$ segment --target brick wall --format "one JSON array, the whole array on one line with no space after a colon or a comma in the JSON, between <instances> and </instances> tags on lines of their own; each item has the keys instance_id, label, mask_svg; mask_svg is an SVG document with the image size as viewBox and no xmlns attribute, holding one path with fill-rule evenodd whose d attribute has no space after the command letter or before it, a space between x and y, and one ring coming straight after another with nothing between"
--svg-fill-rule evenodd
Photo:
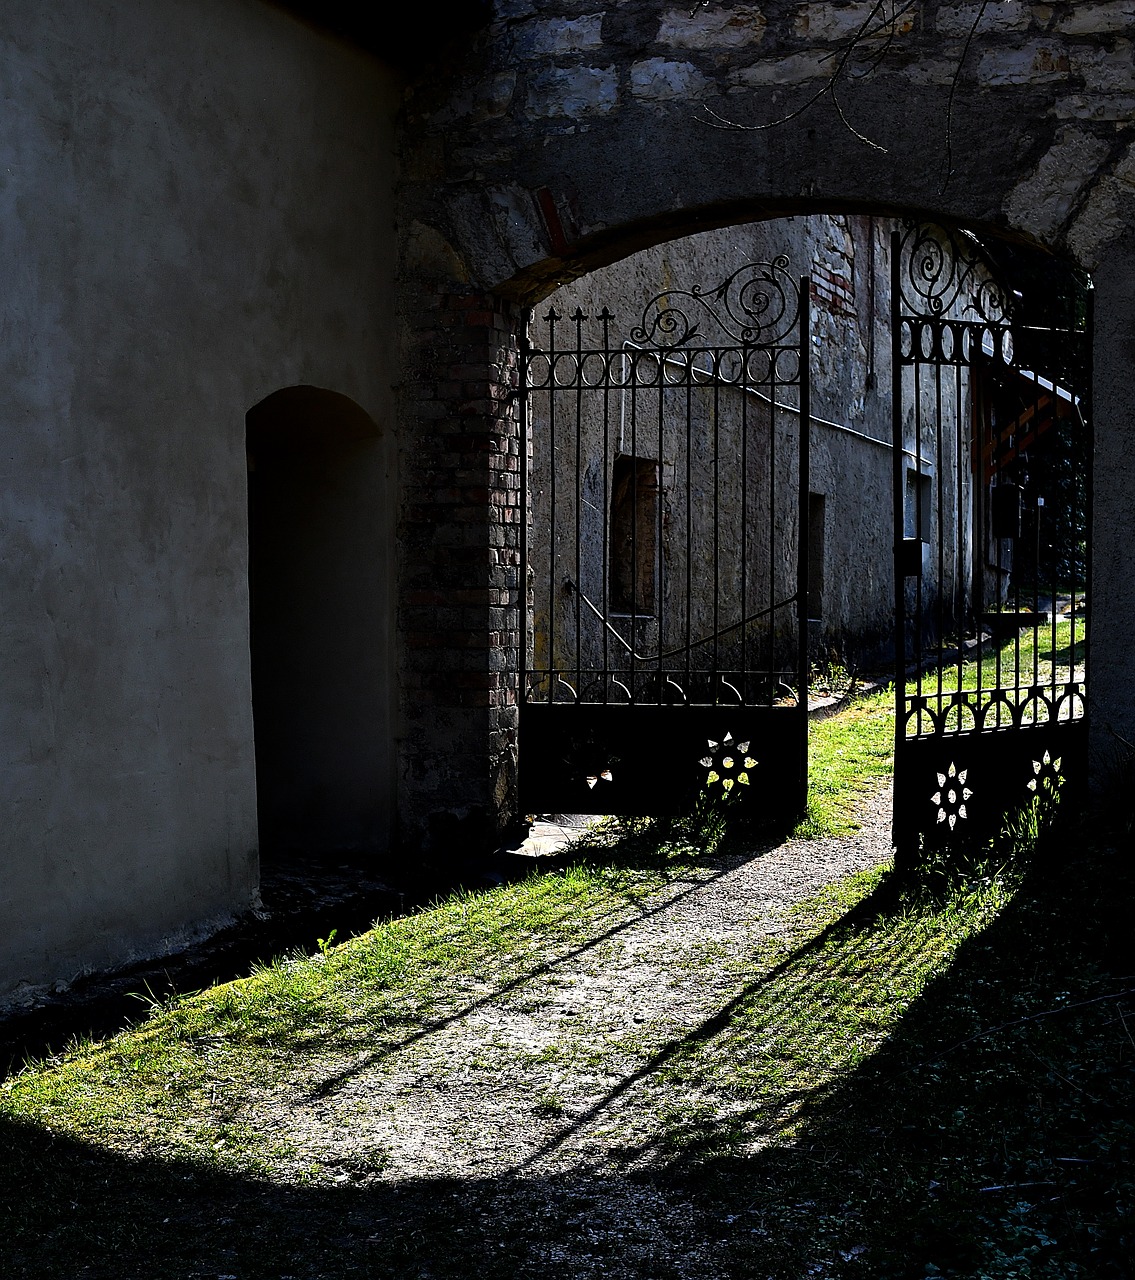
<instances>
[{"instance_id":1,"label":"brick wall","mask_svg":"<svg viewBox=\"0 0 1135 1280\"><path fill-rule=\"evenodd\" d=\"M401 753L403 838L437 863L490 842L513 807L520 633L519 608L520 454L516 395L518 376L514 307L483 293L434 288L407 294L409 373L403 392L403 412L417 428L403 443L400 462L403 500L400 540Z\"/></svg>"}]
</instances>

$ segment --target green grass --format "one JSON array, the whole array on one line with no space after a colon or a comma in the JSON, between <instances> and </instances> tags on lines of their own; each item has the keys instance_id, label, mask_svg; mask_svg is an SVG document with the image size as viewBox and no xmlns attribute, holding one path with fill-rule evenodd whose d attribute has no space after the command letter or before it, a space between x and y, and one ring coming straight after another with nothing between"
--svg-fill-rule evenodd
<instances>
[{"instance_id":1,"label":"green grass","mask_svg":"<svg viewBox=\"0 0 1135 1280\"><path fill-rule=\"evenodd\" d=\"M648 873L580 866L487 893L459 893L425 912L385 923L338 947L325 947L315 956L284 956L250 976L155 1008L143 1024L101 1043L76 1044L66 1053L0 1084L0 1117L39 1124L56 1133L128 1152L142 1138L165 1154L230 1169L263 1171L287 1148L274 1138L265 1147L255 1133L231 1119L247 1082L317 1089L343 1064L390 1051L434 1019L520 979L623 914L661 881Z\"/></svg>"},{"instance_id":2,"label":"green grass","mask_svg":"<svg viewBox=\"0 0 1135 1280\"><path fill-rule=\"evenodd\" d=\"M739 955L709 933L673 966L725 974L733 990L694 1029L659 1040L649 1026L579 1048L563 1035L516 1066L555 1072L530 1098L534 1123L572 1129L571 1076L618 1063L637 1080L622 1113L597 1116L636 1172L619 1184L659 1216L603 1227L614 1183L595 1191L587 1172L382 1183L385 1153L360 1136L328 1164L302 1152L287 1117L297 1100L313 1112L339 1079L394 1058L430 1029L506 992L540 999L542 974L604 938L668 894L712 877L713 863L689 830L636 825L621 863L618 842L582 852L579 866L480 894L463 894L312 956L287 956L246 979L155 1007L145 1022L102 1043L83 1043L0 1084L0 1276L122 1280L231 1275L243 1280L342 1278L525 1280L546 1275L683 1276L683 1255L712 1257L710 1274L740 1280L849 1276L880 1280L1124 1280L1135 1254L1135 997L1114 998L1135 984L1127 910L1133 893L1129 865L1080 829L1039 833L1025 821L1015 840L939 881L933 894L900 893L882 868L838 883L800 906L784 932ZM853 822L855 799L889 772L890 697L882 692L813 727L813 832ZM547 1261L551 1246L591 1260L579 1271ZM509 1072L500 1044L480 1048L488 1068Z\"/></svg>"},{"instance_id":3,"label":"green grass","mask_svg":"<svg viewBox=\"0 0 1135 1280\"><path fill-rule=\"evenodd\" d=\"M756 1098L777 1093L776 1075L800 1061L824 1077L798 1094L786 1130L754 1154L743 1126L683 1134L681 1145L701 1195L720 1197L724 1211L756 1229L756 1238L734 1240L729 1276L793 1278L814 1273L888 1280L944 1275L960 1280L1056 1280L1127 1276L1135 1254L1135 1113L1132 1095L1135 994L1114 998L1134 986L1124 908L1108 909L1109 898L1130 901L1130 869L1116 867L1106 852L1067 847L1071 832L1046 836L1045 864L959 884L938 903L851 913L800 963L796 997L779 1006L799 1010L787 1048L781 1036L770 1068L742 1052L758 1038L744 1024L768 1025L763 992L731 1027L735 1047L718 1041L726 1071Z\"/></svg>"},{"instance_id":4,"label":"green grass","mask_svg":"<svg viewBox=\"0 0 1135 1280\"><path fill-rule=\"evenodd\" d=\"M893 688L855 699L839 714L811 723L809 727L809 793L807 814L796 830L797 835L811 837L847 834L857 828L857 810L864 793L875 789L891 776L893 768L894 701Z\"/></svg>"},{"instance_id":5,"label":"green grass","mask_svg":"<svg viewBox=\"0 0 1135 1280\"><path fill-rule=\"evenodd\" d=\"M1085 624L1082 618L1060 620L1054 627L1049 622L1034 630L1024 630L1006 640L996 648L985 652L979 660L944 666L907 683L908 698L921 694L933 710L939 696L962 690L1013 690L1035 686L1057 686L1083 679L1086 644ZM957 728L959 712L952 711L948 723L950 728ZM910 720L908 732L916 732L916 721ZM962 722L963 727L970 727L968 715ZM1033 719L1031 710L1025 714L1026 721Z\"/></svg>"}]
</instances>

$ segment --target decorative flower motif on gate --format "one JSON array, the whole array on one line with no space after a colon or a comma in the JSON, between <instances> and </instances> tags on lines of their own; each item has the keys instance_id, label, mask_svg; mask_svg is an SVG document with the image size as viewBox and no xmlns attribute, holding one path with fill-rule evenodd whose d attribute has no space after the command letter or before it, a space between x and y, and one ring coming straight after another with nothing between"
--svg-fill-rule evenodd
<instances>
[{"instance_id":1,"label":"decorative flower motif on gate","mask_svg":"<svg viewBox=\"0 0 1135 1280\"><path fill-rule=\"evenodd\" d=\"M707 788L719 783L723 791L727 793L737 784L750 785L749 771L757 766L757 760L749 755L749 742L735 743L730 732L719 742L707 739L710 752L698 762L709 771L706 781Z\"/></svg>"},{"instance_id":2,"label":"decorative flower motif on gate","mask_svg":"<svg viewBox=\"0 0 1135 1280\"><path fill-rule=\"evenodd\" d=\"M958 820L968 818L966 804L973 794L972 790L965 786L968 770L958 770L952 761L945 773L937 772L938 790L931 797L931 802L938 807L937 823L947 822L952 831Z\"/></svg>"},{"instance_id":3,"label":"decorative flower motif on gate","mask_svg":"<svg viewBox=\"0 0 1135 1280\"><path fill-rule=\"evenodd\" d=\"M593 790L599 782L613 783L613 771L620 763L619 758L611 753L610 749L594 734L588 734L583 740L572 743L563 756L563 765L574 780L585 782L588 788Z\"/></svg>"},{"instance_id":4,"label":"decorative flower motif on gate","mask_svg":"<svg viewBox=\"0 0 1135 1280\"><path fill-rule=\"evenodd\" d=\"M1050 752L1046 749L1041 760L1032 760L1033 777L1026 784L1029 790L1039 794L1044 790L1055 790L1062 780L1059 772L1062 761L1061 757L1052 758Z\"/></svg>"}]
</instances>

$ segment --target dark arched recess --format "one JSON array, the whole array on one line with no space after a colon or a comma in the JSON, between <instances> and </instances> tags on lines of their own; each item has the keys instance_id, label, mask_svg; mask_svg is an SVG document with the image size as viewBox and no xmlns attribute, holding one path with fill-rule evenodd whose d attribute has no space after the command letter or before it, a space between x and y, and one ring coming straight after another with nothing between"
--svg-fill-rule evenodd
<instances>
[{"instance_id":1,"label":"dark arched recess","mask_svg":"<svg viewBox=\"0 0 1135 1280\"><path fill-rule=\"evenodd\" d=\"M391 520L384 441L376 423L358 404L342 394L311 386L294 386L275 392L248 411L250 647L261 856L287 851L379 850L388 843L393 806L389 660Z\"/></svg>"}]
</instances>

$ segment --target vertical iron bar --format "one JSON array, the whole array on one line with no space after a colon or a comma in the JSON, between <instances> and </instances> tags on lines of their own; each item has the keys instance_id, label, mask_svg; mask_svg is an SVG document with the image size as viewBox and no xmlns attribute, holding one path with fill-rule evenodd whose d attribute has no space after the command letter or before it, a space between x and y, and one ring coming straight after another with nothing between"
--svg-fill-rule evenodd
<instances>
[{"instance_id":1,"label":"vertical iron bar","mask_svg":"<svg viewBox=\"0 0 1135 1280\"><path fill-rule=\"evenodd\" d=\"M685 494L685 632L684 636L685 654L685 691L688 700L693 694L691 683L692 661L692 599L693 589L692 562L693 558L692 491L693 466L692 461L693 437L692 425L693 413L693 374L691 365L687 361L684 378L686 407L685 426L685 457L686 471Z\"/></svg>"},{"instance_id":2,"label":"vertical iron bar","mask_svg":"<svg viewBox=\"0 0 1135 1280\"><path fill-rule=\"evenodd\" d=\"M809 655L808 616L810 520L809 506L811 413L810 408L810 276L803 276L800 282L800 345L799 368L800 387L799 448L798 464L797 575L796 583L798 632L797 674L800 706L798 737L797 813L803 813L807 804L808 736L808 689Z\"/></svg>"},{"instance_id":3,"label":"vertical iron bar","mask_svg":"<svg viewBox=\"0 0 1135 1280\"><path fill-rule=\"evenodd\" d=\"M980 366L971 358L971 396L974 407L973 415L978 431L978 440L974 481L974 521L975 537L979 543L975 557L977 561L975 593L976 628L978 643L976 653L976 705L983 709L984 674L983 615L985 611L985 577L990 541L988 492L987 449L992 464L993 436L992 408L988 401L985 384L980 374ZM976 331L971 330L971 339Z\"/></svg>"},{"instance_id":4,"label":"vertical iron bar","mask_svg":"<svg viewBox=\"0 0 1135 1280\"><path fill-rule=\"evenodd\" d=\"M741 453L740 476L741 499L740 546L741 645L739 663L741 671L741 689L746 706L753 696L749 686L749 672L747 554L748 528L748 476L747 453L748 418L748 365L749 351L747 345L742 345L740 352L742 364L739 372L738 383L741 400Z\"/></svg>"},{"instance_id":5,"label":"vertical iron bar","mask_svg":"<svg viewBox=\"0 0 1135 1280\"><path fill-rule=\"evenodd\" d=\"M777 402L777 348L769 347L769 358L768 463L766 477L766 490L768 506L768 534L767 557L768 596L765 626L767 660L766 667L770 684L770 700L775 699L775 690L780 674L776 669L777 656L775 635L779 620L775 609L777 580L776 513L777 469L777 427L775 406ZM810 354L801 347L800 360L808 359Z\"/></svg>"},{"instance_id":6,"label":"vertical iron bar","mask_svg":"<svg viewBox=\"0 0 1135 1280\"><path fill-rule=\"evenodd\" d=\"M892 827L896 873L905 874L911 869L914 838L907 810L912 800L906 792L906 761L904 748L906 732L905 643L906 627L906 599L903 555L904 525L904 465L902 331L903 309L901 303L901 236L895 229L890 237L891 312L892 478L892 512L895 609L894 632L895 693L894 742L894 801Z\"/></svg>"},{"instance_id":7,"label":"vertical iron bar","mask_svg":"<svg viewBox=\"0 0 1135 1280\"><path fill-rule=\"evenodd\" d=\"M555 702L556 670L555 638L558 595L556 584L558 554L557 503L558 472L556 442L556 368L555 324L559 316L552 307L547 314L549 351L548 428L549 432L548 449L549 524L547 601L548 617L548 702Z\"/></svg>"},{"instance_id":8,"label":"vertical iron bar","mask_svg":"<svg viewBox=\"0 0 1135 1280\"><path fill-rule=\"evenodd\" d=\"M663 674L664 664L663 653L667 649L666 640L664 603L665 597L664 570L662 504L663 494L665 395L665 365L659 368L661 381L658 417L658 442L655 463L655 539L653 573L654 581L656 630L657 636L659 701L663 702L664 678Z\"/></svg>"},{"instance_id":9,"label":"vertical iron bar","mask_svg":"<svg viewBox=\"0 0 1135 1280\"><path fill-rule=\"evenodd\" d=\"M1056 711L1056 693L1058 662L1058 627L1057 596L1059 584L1058 556L1054 555L1051 560L1048 578L1050 652L1048 685L1052 708L1048 718L1054 723L1058 718ZM1047 503L1043 508L1038 500L1041 496L1033 484L1032 501L1034 576L1034 615L1040 614L1041 556L1043 525L1042 512L1047 512ZM1057 451L1060 441L1059 398L1054 387L1052 400L1053 414L1051 451ZM1038 624L1034 634L1033 675L1034 692L1041 688L1040 671L1040 628ZM1079 496L1079 482L1074 452L1067 462L1071 469L1072 481L1073 511ZM1074 650L1070 648L1070 659L1074 657Z\"/></svg>"},{"instance_id":10,"label":"vertical iron bar","mask_svg":"<svg viewBox=\"0 0 1135 1280\"><path fill-rule=\"evenodd\" d=\"M1012 581L1014 592L1014 612L1019 614L1022 608L1021 597L1028 592L1023 590L1023 545L1024 533L1023 508L1024 494L1023 489L1024 467L1019 433L1015 438L1017 471L1015 477L1018 489L1018 535L1013 544L1013 566ZM1019 692L1024 686L1024 678L1022 674L1022 629L1016 625L1013 630L1015 645L1014 659L1015 683ZM1039 411L1039 394L1034 399L1034 417L1031 421L1035 424L1035 411ZM1021 706L1021 695L1018 691L1017 702ZM1023 709L1019 719L1024 724ZM1032 712L1035 716L1035 705Z\"/></svg>"},{"instance_id":11,"label":"vertical iron bar","mask_svg":"<svg viewBox=\"0 0 1135 1280\"><path fill-rule=\"evenodd\" d=\"M1058 619L1057 602L1059 585L1058 556L1053 556L1050 570L1049 585L1050 614L1049 625L1050 638L1049 649L1051 654L1050 667L1049 691L1053 709L1049 716L1054 720L1058 719L1057 707L1058 637ZM1035 525L1035 538L1036 578L1039 584L1042 540L1042 509L1037 500L1040 495L1034 494L1033 508ZM1076 511L1080 498L1080 477L1078 473L1076 454L1074 450L1067 461L1072 470L1072 510ZM1058 447L1060 429L1057 400L1054 392L1053 410L1054 416L1052 431L1056 437L1052 448ZM1070 623L1069 667L1071 677L1075 670L1074 623ZM1039 628L1034 654L1034 666L1039 660ZM1070 574L1071 583L1074 597L1074 574ZM1034 685L1039 685L1039 677L1034 677Z\"/></svg>"},{"instance_id":12,"label":"vertical iron bar","mask_svg":"<svg viewBox=\"0 0 1135 1280\"><path fill-rule=\"evenodd\" d=\"M583 701L582 664L583 660L582 613L582 599L584 588L582 577L582 464L583 400L584 392L582 331L585 318L581 308L577 306L574 318L576 327L575 378L575 432L576 436L575 465L575 652L576 699L578 703Z\"/></svg>"},{"instance_id":13,"label":"vertical iron bar","mask_svg":"<svg viewBox=\"0 0 1135 1280\"><path fill-rule=\"evenodd\" d=\"M993 446L991 460L991 470L996 474L998 490L1003 482L1004 461L1001 436L1002 426L996 415L996 404L990 407L993 411ZM996 605L999 613L1003 605L1002 594L1005 579L1004 556L1004 540L1000 535L1000 530L996 529L996 546L997 598ZM1002 648L1002 634L993 636L995 687L999 694L1003 691ZM1000 696L996 705L996 726L1000 729L1005 704ZM995 526L997 522L994 500L991 492L991 523Z\"/></svg>"},{"instance_id":14,"label":"vertical iron bar","mask_svg":"<svg viewBox=\"0 0 1135 1280\"><path fill-rule=\"evenodd\" d=\"M630 645L629 652L631 702L638 703L637 672L638 622L637 567L637 400L639 361L639 354L636 350L631 358L630 413L630 505L631 561L629 610ZM662 353L656 350L648 354L661 366Z\"/></svg>"},{"instance_id":15,"label":"vertical iron bar","mask_svg":"<svg viewBox=\"0 0 1135 1280\"><path fill-rule=\"evenodd\" d=\"M1088 288L1086 300L1083 370L1083 388L1080 399L1080 415L1086 438L1078 452L1078 461L1083 470L1084 484L1084 523L1082 527L1085 544L1085 611L1083 617L1083 631L1085 642L1083 669L1083 713L1086 721L1089 714L1088 692L1090 672L1092 590L1094 525L1094 424L1093 401L1095 302L1094 288ZM1073 683L1077 613L1073 602L1072 623L1070 630L1071 655L1073 662L1069 683Z\"/></svg>"},{"instance_id":16,"label":"vertical iron bar","mask_svg":"<svg viewBox=\"0 0 1135 1280\"><path fill-rule=\"evenodd\" d=\"M922 517L923 433L922 408L922 332L919 332L919 345L913 352L913 384L915 483L915 535L921 540ZM913 639L916 695L918 699L918 710L916 718L916 735L920 737L923 731L924 697L923 647L925 631L925 587L922 557L922 549L920 544L920 560L915 586L915 622ZM926 317L920 321L919 330L924 331Z\"/></svg>"},{"instance_id":17,"label":"vertical iron bar","mask_svg":"<svg viewBox=\"0 0 1135 1280\"><path fill-rule=\"evenodd\" d=\"M937 672L936 686L938 715L942 716L943 700L943 669L942 657L946 621L944 604L946 559L946 511L944 501L944 478L943 474L944 452L944 436L942 382L942 349L936 342L934 373L935 397L934 421L935 433L935 482L936 514L934 522L937 544L936 636L937 660L936 664ZM954 445L958 446L958 420L955 412ZM958 715L958 728L962 727L960 709ZM941 342L942 330L940 326L937 342ZM942 717L940 724L945 726L946 718Z\"/></svg>"},{"instance_id":18,"label":"vertical iron bar","mask_svg":"<svg viewBox=\"0 0 1135 1280\"><path fill-rule=\"evenodd\" d=\"M720 383L715 377L712 381L713 449L713 626L712 651L712 668L714 679L714 704L716 705L720 689L720 639L719 635L720 593Z\"/></svg>"},{"instance_id":19,"label":"vertical iron bar","mask_svg":"<svg viewBox=\"0 0 1135 1280\"><path fill-rule=\"evenodd\" d=\"M601 533L602 558L601 563L601 591L600 600L604 618L601 628L602 644L602 666L603 704L609 701L610 672L609 653L609 627L606 621L610 614L609 584L610 528L610 490L612 461L610 453L610 397L612 366L612 355L610 343L610 325L613 317L605 305L600 314L602 329L603 361L603 444L601 462L602 474Z\"/></svg>"},{"instance_id":20,"label":"vertical iron bar","mask_svg":"<svg viewBox=\"0 0 1135 1280\"><path fill-rule=\"evenodd\" d=\"M967 459L972 458L974 449L973 432L972 405L963 393L962 360L961 345L955 336L953 353L954 365L954 410L957 423L956 438L959 443L955 460L954 513L957 535L954 572L955 576L953 609L956 629L958 634L956 687L959 692L963 689L964 673L966 621L966 589L967 577L972 571L972 561L968 566L966 553L965 468ZM960 727L964 722L959 698L958 722ZM974 728L978 727L976 711L974 717ZM980 662L980 647L977 655Z\"/></svg>"}]
</instances>

